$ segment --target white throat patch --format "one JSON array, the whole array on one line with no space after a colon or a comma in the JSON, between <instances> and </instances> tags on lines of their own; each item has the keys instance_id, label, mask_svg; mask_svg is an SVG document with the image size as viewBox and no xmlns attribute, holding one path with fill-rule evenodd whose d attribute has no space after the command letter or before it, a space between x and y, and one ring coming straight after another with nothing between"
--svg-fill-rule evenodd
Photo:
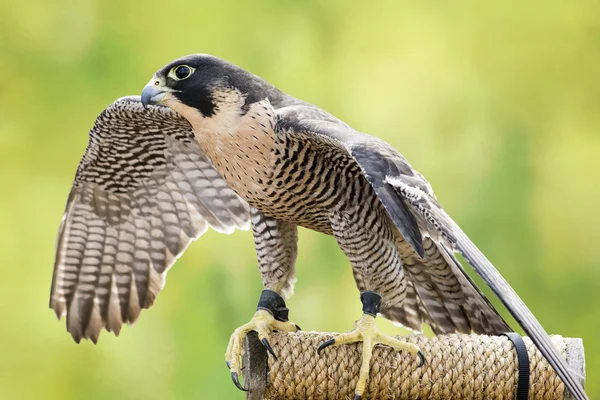
<instances>
[{"instance_id":1,"label":"white throat patch","mask_svg":"<svg viewBox=\"0 0 600 400\"><path fill-rule=\"evenodd\" d=\"M213 100L215 104L215 113L210 116L204 116L200 111L195 108L188 106L173 98L166 99L163 104L171 108L188 120L197 136L197 137L205 133L212 134L227 131L233 128L241 128L238 126L242 121L242 106L244 105L245 99L241 92L235 89L227 89L213 93Z\"/></svg>"}]
</instances>

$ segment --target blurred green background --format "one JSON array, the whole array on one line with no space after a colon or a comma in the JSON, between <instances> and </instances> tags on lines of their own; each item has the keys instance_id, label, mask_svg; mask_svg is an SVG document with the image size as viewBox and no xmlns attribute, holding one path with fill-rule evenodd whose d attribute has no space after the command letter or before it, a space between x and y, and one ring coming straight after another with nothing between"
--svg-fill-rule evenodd
<instances>
[{"instance_id":1,"label":"blurred green background","mask_svg":"<svg viewBox=\"0 0 600 400\"><path fill-rule=\"evenodd\" d=\"M0 179L0 248L3 264L0 285L0 397L6 399L243 399L231 383L223 356L230 333L252 316L261 288L251 236L247 231L230 236L209 233L193 244L169 275L168 284L152 309L144 312L134 328L124 328L119 339L104 332L97 347L88 342L76 345L47 306L53 264L55 236L75 170L87 143L87 132L99 112L117 97L140 93L154 71L178 56L201 51L221 56L267 79L289 93L327 109L356 128L381 137L395 146L430 180L442 204L502 272L549 332L585 339L589 397L600 398L600 210L600 5L596 2L509 1L493 4L478 1L432 2L383 1L367 3L360 1L151 1L36 0L32 2L4 1L0 15ZM330 238L302 230L296 294L288 303L292 319L307 330L344 331L360 316L360 304L347 261ZM380 324L387 332L401 332L382 320Z\"/></svg>"}]
</instances>

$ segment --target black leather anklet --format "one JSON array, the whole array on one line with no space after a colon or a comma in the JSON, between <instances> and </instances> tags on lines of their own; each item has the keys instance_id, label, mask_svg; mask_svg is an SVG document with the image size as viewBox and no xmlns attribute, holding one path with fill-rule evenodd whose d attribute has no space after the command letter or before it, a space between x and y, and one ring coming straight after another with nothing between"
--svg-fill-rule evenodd
<instances>
[{"instance_id":1,"label":"black leather anklet","mask_svg":"<svg viewBox=\"0 0 600 400\"><path fill-rule=\"evenodd\" d=\"M275 319L286 323L289 319L288 318L289 311L287 307L283 298L277 293L271 290L266 289L262 291L260 299L257 306L257 310L263 310L267 311L273 315Z\"/></svg>"},{"instance_id":2,"label":"black leather anklet","mask_svg":"<svg viewBox=\"0 0 600 400\"><path fill-rule=\"evenodd\" d=\"M380 307L381 303L381 296L376 293L377 292L371 291L363 291L360 296L363 306L362 311L366 314L376 317L379 312Z\"/></svg>"}]
</instances>

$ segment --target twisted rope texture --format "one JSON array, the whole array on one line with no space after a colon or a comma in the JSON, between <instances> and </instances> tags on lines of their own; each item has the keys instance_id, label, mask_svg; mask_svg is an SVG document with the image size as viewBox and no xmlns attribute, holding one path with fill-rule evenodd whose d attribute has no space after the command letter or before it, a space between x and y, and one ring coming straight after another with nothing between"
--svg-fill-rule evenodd
<instances>
[{"instance_id":1,"label":"twisted rope texture","mask_svg":"<svg viewBox=\"0 0 600 400\"><path fill-rule=\"evenodd\" d=\"M419 368L417 358L409 353L394 351L387 347L378 345L374 348L368 385L363 399L383 399L388 400L411 399L492 399L509 400L515 398L518 376L517 356L512 343L504 336L463 335L452 334L428 338L422 335L414 335L398 338L415 344L421 348L427 362ZM326 348L319 356L316 351L320 343L333 337L332 333L298 332L292 334L274 333L271 337L271 343L278 358L269 357L265 399L270 400L301 399L353 399L361 360L361 343ZM531 379L529 399L564 399L564 385L537 349L528 338L524 338L531 363L530 367ZM553 342L562 355L566 356L566 345L561 336L552 336Z\"/></svg>"}]
</instances>

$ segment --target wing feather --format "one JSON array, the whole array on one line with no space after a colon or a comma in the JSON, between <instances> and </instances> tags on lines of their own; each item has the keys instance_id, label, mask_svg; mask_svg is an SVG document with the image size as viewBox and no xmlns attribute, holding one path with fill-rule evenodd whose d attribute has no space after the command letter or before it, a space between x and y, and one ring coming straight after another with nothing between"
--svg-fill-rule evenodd
<instances>
[{"instance_id":1,"label":"wing feather","mask_svg":"<svg viewBox=\"0 0 600 400\"><path fill-rule=\"evenodd\" d=\"M229 188L200 149L188 123L174 112L164 107L143 108L138 97L129 97L118 100L101 113L90 133L89 143L78 169L59 230L50 304L59 318L66 313L68 330L77 342L84 338L97 341L102 327L119 335L122 324L135 322L143 308L149 308L164 285L166 273L192 240L203 234L209 226L221 232L231 233L236 229L249 229L249 206Z\"/></svg>"},{"instance_id":2,"label":"wing feather","mask_svg":"<svg viewBox=\"0 0 600 400\"><path fill-rule=\"evenodd\" d=\"M449 263L458 270L462 286L472 294L483 296L453 257L452 251L460 252L468 262L494 292L544 355L572 394L579 400L588 399L580 382L570 372L565 362L538 321L506 281L481 252L443 210L437 201L429 183L393 147L379 139L353 130L331 116L322 117L319 113L310 110L317 107L301 102L293 102L277 110L277 128L280 133L299 136L336 148L352 156L375 191L401 234L419 256L423 258L423 237L429 237L445 250ZM479 300L477 307L469 311L475 314L468 317L474 321L479 318L478 324L485 330L486 319L492 315L489 303L486 312L477 314L477 309L484 307L487 301ZM419 313L423 312L426 302L435 299L432 290L427 290L427 298L419 298ZM408 318L407 311L415 312L412 307L398 314L399 320L414 324L414 320ZM420 282L414 281L416 295L425 295L418 288ZM493 332L499 325L489 325L489 329ZM434 327L438 321L431 320ZM430 311L424 310L431 317Z\"/></svg>"}]
</instances>

